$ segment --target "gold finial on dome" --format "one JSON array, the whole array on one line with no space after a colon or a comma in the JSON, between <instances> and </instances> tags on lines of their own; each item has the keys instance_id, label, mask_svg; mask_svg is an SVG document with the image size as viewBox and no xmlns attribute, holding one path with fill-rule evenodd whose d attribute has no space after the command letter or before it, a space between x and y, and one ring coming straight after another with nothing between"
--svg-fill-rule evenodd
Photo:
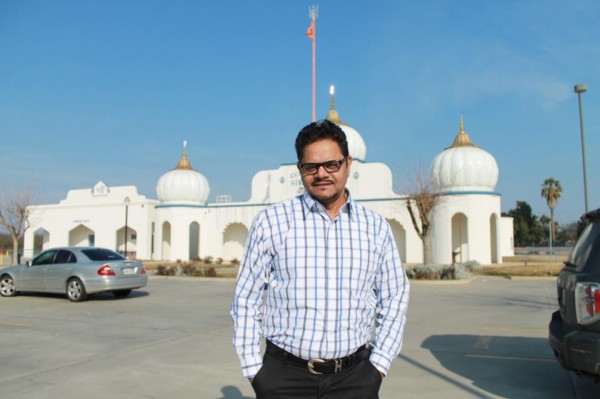
<instances>
[{"instance_id":1,"label":"gold finial on dome","mask_svg":"<svg viewBox=\"0 0 600 399\"><path fill-rule=\"evenodd\" d=\"M339 115L335 108L335 96L334 98L335 89L334 85L331 85L330 88L331 101L331 105L330 110L326 118L328 120L338 125L341 125L342 123L340 119Z\"/></svg>"},{"instance_id":2,"label":"gold finial on dome","mask_svg":"<svg viewBox=\"0 0 600 399\"><path fill-rule=\"evenodd\" d=\"M476 147L471 141L471 140L467 133L465 132L464 127L464 122L462 114L461 113L460 122L460 127L459 132L455 138L455 139L453 143L449 148L461 147Z\"/></svg>"},{"instance_id":3,"label":"gold finial on dome","mask_svg":"<svg viewBox=\"0 0 600 399\"><path fill-rule=\"evenodd\" d=\"M179 161L177 165L174 169L177 170L193 170L193 169L186 155L187 140L184 140L183 145L183 152L182 157Z\"/></svg>"}]
</instances>

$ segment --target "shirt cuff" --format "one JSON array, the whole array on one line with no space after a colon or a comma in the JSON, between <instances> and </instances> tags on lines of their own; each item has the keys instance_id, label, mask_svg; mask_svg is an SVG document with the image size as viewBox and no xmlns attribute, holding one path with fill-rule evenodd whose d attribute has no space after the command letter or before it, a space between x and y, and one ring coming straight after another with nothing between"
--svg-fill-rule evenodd
<instances>
[{"instance_id":1,"label":"shirt cuff","mask_svg":"<svg viewBox=\"0 0 600 399\"><path fill-rule=\"evenodd\" d=\"M250 359L250 360L246 362L242 361L242 369L243 377L248 379L251 378L255 377L258 372L262 366L262 358L259 357L258 359Z\"/></svg>"},{"instance_id":2,"label":"shirt cuff","mask_svg":"<svg viewBox=\"0 0 600 399\"><path fill-rule=\"evenodd\" d=\"M373 349L369 359L374 366L382 373L386 376L391 365L392 360L383 354Z\"/></svg>"}]
</instances>

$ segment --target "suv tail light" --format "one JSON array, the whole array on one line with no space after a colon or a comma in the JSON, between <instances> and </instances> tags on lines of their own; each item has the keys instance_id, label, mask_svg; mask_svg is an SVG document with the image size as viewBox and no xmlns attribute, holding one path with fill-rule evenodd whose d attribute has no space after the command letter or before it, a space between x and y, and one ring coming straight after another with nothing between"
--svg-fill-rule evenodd
<instances>
[{"instance_id":1,"label":"suv tail light","mask_svg":"<svg viewBox=\"0 0 600 399\"><path fill-rule=\"evenodd\" d=\"M141 274L146 274L146 270L144 266L143 265L140 273Z\"/></svg>"},{"instance_id":2,"label":"suv tail light","mask_svg":"<svg viewBox=\"0 0 600 399\"><path fill-rule=\"evenodd\" d=\"M115 276L115 272L114 271L109 264L105 264L97 270L97 275L102 276Z\"/></svg>"},{"instance_id":3,"label":"suv tail light","mask_svg":"<svg viewBox=\"0 0 600 399\"><path fill-rule=\"evenodd\" d=\"M577 322L584 325L590 324L600 319L600 284L596 283L590 283L580 282L576 284L575 293L575 303Z\"/></svg>"}]
</instances>

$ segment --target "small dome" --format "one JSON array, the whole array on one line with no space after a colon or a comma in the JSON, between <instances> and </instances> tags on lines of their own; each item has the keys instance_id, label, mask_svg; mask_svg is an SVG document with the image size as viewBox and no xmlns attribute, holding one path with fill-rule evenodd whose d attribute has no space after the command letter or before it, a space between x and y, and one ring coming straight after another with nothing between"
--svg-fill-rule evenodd
<instances>
[{"instance_id":1,"label":"small dome","mask_svg":"<svg viewBox=\"0 0 600 399\"><path fill-rule=\"evenodd\" d=\"M349 155L354 159L364 161L366 157L366 145L360 134L354 129L341 121L338 113L335 108L334 88L333 84L330 89L331 99L331 108L326 119L338 125L343 130L346 135L348 145Z\"/></svg>"},{"instance_id":2,"label":"small dome","mask_svg":"<svg viewBox=\"0 0 600 399\"><path fill-rule=\"evenodd\" d=\"M491 191L495 189L498 178L498 167L495 159L490 153L473 144L464 129L464 123L461 116L460 129L452 145L436 156L433 161L430 174L432 185L435 191L461 191L468 190Z\"/></svg>"},{"instance_id":3,"label":"small dome","mask_svg":"<svg viewBox=\"0 0 600 399\"><path fill-rule=\"evenodd\" d=\"M163 202L187 202L206 203L210 192L210 188L207 179L200 173L192 168L190 163L186 156L186 148L187 142L184 141L184 145L183 154L177 166L162 176L157 183L156 189L159 200Z\"/></svg>"}]
</instances>

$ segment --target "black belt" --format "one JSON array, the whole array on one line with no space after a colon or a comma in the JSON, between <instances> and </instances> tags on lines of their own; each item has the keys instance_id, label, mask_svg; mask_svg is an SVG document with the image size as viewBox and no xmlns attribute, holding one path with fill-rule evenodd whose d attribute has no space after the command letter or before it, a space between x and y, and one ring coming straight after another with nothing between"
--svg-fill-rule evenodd
<instances>
[{"instance_id":1,"label":"black belt","mask_svg":"<svg viewBox=\"0 0 600 399\"><path fill-rule=\"evenodd\" d=\"M365 345L361 346L357 351L350 355L339 359L317 359L305 360L294 355L284 350L267 340L266 350L266 354L275 359L289 363L299 367L307 369L310 373L315 375L324 374L336 373L352 365L367 359L370 357L370 349Z\"/></svg>"}]
</instances>

